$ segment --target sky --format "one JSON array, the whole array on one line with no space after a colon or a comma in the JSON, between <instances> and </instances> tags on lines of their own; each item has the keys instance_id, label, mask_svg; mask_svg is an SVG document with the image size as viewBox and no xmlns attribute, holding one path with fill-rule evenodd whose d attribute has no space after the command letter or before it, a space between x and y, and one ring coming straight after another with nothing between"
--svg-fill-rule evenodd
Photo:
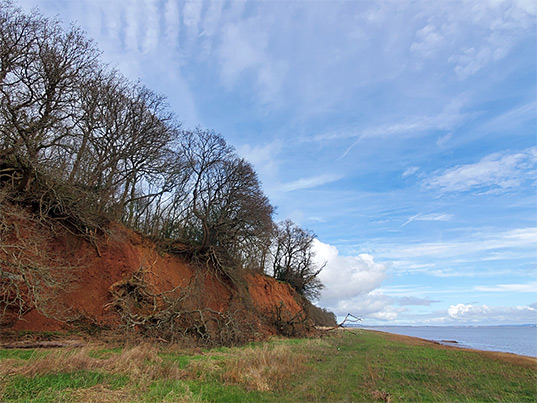
<instances>
[{"instance_id":1,"label":"sky","mask_svg":"<svg viewBox=\"0 0 537 403\"><path fill-rule=\"evenodd\" d=\"M349 313L361 317L363 325L498 325L537 323L537 4L531 0L339 1L18 0L17 4L28 11L37 6L46 16L58 16L66 25L73 23L85 30L103 52L102 59L127 76L164 95L185 128L204 127L220 133L258 172L264 190L277 209L276 221L288 218L318 234L314 247L318 261L327 265L319 276L326 286L317 304L336 313L340 318Z\"/></svg>"}]
</instances>

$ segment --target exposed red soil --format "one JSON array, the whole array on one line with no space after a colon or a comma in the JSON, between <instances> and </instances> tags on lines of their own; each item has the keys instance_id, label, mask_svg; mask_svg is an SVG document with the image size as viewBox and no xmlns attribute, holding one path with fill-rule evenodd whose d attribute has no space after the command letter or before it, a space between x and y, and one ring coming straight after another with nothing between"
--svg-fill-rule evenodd
<instances>
[{"instance_id":1,"label":"exposed red soil","mask_svg":"<svg viewBox=\"0 0 537 403\"><path fill-rule=\"evenodd\" d=\"M70 308L68 316L102 326L115 327L120 324L120 318L116 310L109 305L112 300L112 290L133 276L140 268L144 268L144 279L157 294L187 287L195 275L202 278L203 285L202 301L203 305L216 311L223 312L229 309L232 299L234 310L243 310L244 316L259 315L271 311L278 306L283 306L288 315L292 317L302 310L295 292L286 284L280 283L272 278L259 274L246 274L247 289L251 300L247 302L240 297L233 299L238 294L231 283L227 285L214 271L197 269L191 266L183 257L162 252L152 241L118 225L112 225L107 235L99 237L96 242L89 242L86 238L74 235L66 231L49 237L49 248L54 253L68 260L76 268L74 279L65 290L58 293L57 298L61 305ZM69 320L59 321L44 316L35 309L31 309L9 327L14 330L53 331L70 328ZM265 323L260 329L265 333L272 333ZM242 305L237 306L237 301L244 301ZM26 236L31 236L31 227Z\"/></svg>"},{"instance_id":2,"label":"exposed red soil","mask_svg":"<svg viewBox=\"0 0 537 403\"><path fill-rule=\"evenodd\" d=\"M40 313L35 309L31 309L10 328L13 330L21 330L44 331L60 331L64 329L65 325L64 323L51 318L47 317Z\"/></svg>"},{"instance_id":3,"label":"exposed red soil","mask_svg":"<svg viewBox=\"0 0 537 403\"><path fill-rule=\"evenodd\" d=\"M302 310L296 299L296 293L288 284L279 282L270 277L258 275L247 275L248 287L250 295L255 306L261 311L270 311L276 306L283 305L290 313L295 314Z\"/></svg>"}]
</instances>

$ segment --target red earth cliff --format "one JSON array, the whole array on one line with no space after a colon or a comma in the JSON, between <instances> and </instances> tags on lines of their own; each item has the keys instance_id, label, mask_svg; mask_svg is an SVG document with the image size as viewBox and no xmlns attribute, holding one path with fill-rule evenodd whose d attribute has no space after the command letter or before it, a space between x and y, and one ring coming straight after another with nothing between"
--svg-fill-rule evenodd
<instances>
[{"instance_id":1,"label":"red earth cliff","mask_svg":"<svg viewBox=\"0 0 537 403\"><path fill-rule=\"evenodd\" d=\"M264 334L277 333L277 329L267 318L276 308L287 318L297 317L302 310L299 297L289 285L278 282L272 278L261 274L244 274L242 284L242 292L234 283L221 278L214 270L200 269L188 263L183 256L164 252L151 240L123 227L112 224L106 234L91 242L85 237L73 235L67 231L50 233L47 247L51 252L68 260L73 267L71 270L72 278L63 289L58 291L55 299L62 311L60 320L45 316L36 309L29 306L20 318L12 314L11 320L4 319L4 328L36 331L65 330L71 328L82 321L102 327L116 328L122 324L120 316L112 304L114 292L142 269L145 281L154 293L175 293L188 287L195 277L203 283L202 291L198 298L205 307L218 312L225 312L230 310L253 319L257 326L256 331ZM32 236L33 231L39 231L28 224L25 236Z\"/></svg>"}]
</instances>

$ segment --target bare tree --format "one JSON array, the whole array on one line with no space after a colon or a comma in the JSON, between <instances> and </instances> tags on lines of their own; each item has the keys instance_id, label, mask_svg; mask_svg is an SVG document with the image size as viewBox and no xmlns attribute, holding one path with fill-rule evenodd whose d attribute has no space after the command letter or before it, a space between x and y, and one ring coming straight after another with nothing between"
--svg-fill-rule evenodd
<instances>
[{"instance_id":1,"label":"bare tree","mask_svg":"<svg viewBox=\"0 0 537 403\"><path fill-rule=\"evenodd\" d=\"M215 233L220 245L225 248L245 266L258 270L262 270L262 261L273 226L272 218L273 208L261 189L257 175L250 164L240 158L235 158L224 165L223 183L216 198L217 202L212 217L211 231Z\"/></svg>"},{"instance_id":2,"label":"bare tree","mask_svg":"<svg viewBox=\"0 0 537 403\"><path fill-rule=\"evenodd\" d=\"M73 28L63 32L58 21L49 21L37 13L25 16L9 2L3 2L0 8L0 56L1 60L0 75L0 117L3 139L3 149L0 154L7 154L8 150L23 173L18 185L19 191L27 188L35 172L42 163L55 161L70 137L74 118L74 109L77 104L77 93L81 80L95 65L98 54L91 41L87 40L79 29Z\"/></svg>"},{"instance_id":3,"label":"bare tree","mask_svg":"<svg viewBox=\"0 0 537 403\"><path fill-rule=\"evenodd\" d=\"M272 276L278 280L287 282L299 293L309 298L315 298L319 297L320 292L324 286L317 277L324 267L324 265L318 266L314 260L315 255L312 246L315 234L310 231L302 229L290 220L285 220L277 225L271 251L271 257L267 270Z\"/></svg>"},{"instance_id":4,"label":"bare tree","mask_svg":"<svg viewBox=\"0 0 537 403\"><path fill-rule=\"evenodd\" d=\"M188 237L199 244L201 250L207 249L215 240L211 228L211 214L217 203L218 193L222 185L223 169L224 164L231 158L233 150L228 146L223 138L212 131L197 128L193 131L185 131L181 151L188 161L191 174L191 185L190 192L192 196L190 202L190 214L186 217L185 228Z\"/></svg>"},{"instance_id":5,"label":"bare tree","mask_svg":"<svg viewBox=\"0 0 537 403\"><path fill-rule=\"evenodd\" d=\"M190 198L183 226L186 238L197 243L201 251L214 248L224 251L239 263L247 263L251 266L256 266L251 262L256 258L260 258L268 234L272 228L272 218L273 208L262 191L257 175L250 164L237 156L232 148L226 144L223 138L213 132L198 128L192 132L186 132L182 150L190 166Z\"/></svg>"},{"instance_id":6,"label":"bare tree","mask_svg":"<svg viewBox=\"0 0 537 403\"><path fill-rule=\"evenodd\" d=\"M130 226L134 225L135 213L135 206L141 207L145 204L141 201L148 201L169 190L170 182L166 180L172 171L168 164L174 157L173 152L170 148L172 141L179 133L179 126L175 121L172 113L167 112L164 98L141 86L135 86L133 89L134 93L130 97L127 131L128 135L125 142L124 155L121 161L121 174L124 179L122 193L118 203L118 210L124 211L124 222Z\"/></svg>"}]
</instances>

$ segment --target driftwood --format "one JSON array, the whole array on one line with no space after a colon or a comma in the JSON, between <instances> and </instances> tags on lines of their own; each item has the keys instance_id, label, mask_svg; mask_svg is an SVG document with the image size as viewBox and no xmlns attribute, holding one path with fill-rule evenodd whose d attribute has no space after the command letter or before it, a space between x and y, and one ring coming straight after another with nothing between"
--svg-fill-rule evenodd
<instances>
[{"instance_id":1,"label":"driftwood","mask_svg":"<svg viewBox=\"0 0 537 403\"><path fill-rule=\"evenodd\" d=\"M328 332L341 328L343 328L344 324L348 322L355 323L361 321L361 318L359 318L349 313L348 313L342 322L333 327L326 329L326 332Z\"/></svg>"},{"instance_id":2,"label":"driftwood","mask_svg":"<svg viewBox=\"0 0 537 403\"><path fill-rule=\"evenodd\" d=\"M17 343L0 345L0 348L5 349L25 349L48 348L74 348L83 347L87 344L79 341L63 341L65 342L57 341L41 341L39 342L19 342Z\"/></svg>"}]
</instances>

